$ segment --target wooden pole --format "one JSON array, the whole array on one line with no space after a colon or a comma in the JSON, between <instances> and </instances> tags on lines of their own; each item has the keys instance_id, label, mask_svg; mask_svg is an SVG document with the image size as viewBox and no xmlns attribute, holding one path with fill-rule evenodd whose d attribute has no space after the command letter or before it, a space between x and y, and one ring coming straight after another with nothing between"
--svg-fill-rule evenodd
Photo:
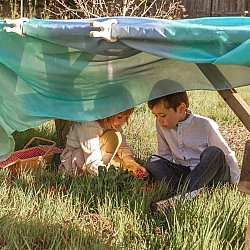
<instances>
[{"instance_id":1,"label":"wooden pole","mask_svg":"<svg viewBox=\"0 0 250 250\"><path fill-rule=\"evenodd\" d=\"M246 233L245 240L244 250L249 250L250 248L250 215L248 218L248 224Z\"/></svg>"},{"instance_id":2,"label":"wooden pole","mask_svg":"<svg viewBox=\"0 0 250 250\"><path fill-rule=\"evenodd\" d=\"M215 65L209 64L196 64L201 71L215 88L216 90L222 83L229 89L221 90L217 90L218 92L221 96L242 122L250 132L250 108L237 92L231 85L229 82ZM241 175L240 180L238 186L239 191L250 194L250 141L246 141L242 165ZM250 217L249 215L245 241L244 250L250 250Z\"/></svg>"},{"instance_id":3,"label":"wooden pole","mask_svg":"<svg viewBox=\"0 0 250 250\"><path fill-rule=\"evenodd\" d=\"M55 120L55 125L57 133L57 134L59 141L59 146L63 148L64 146L65 148L66 142L66 137L69 132L70 128L73 123L72 121L69 121L58 119Z\"/></svg>"},{"instance_id":4,"label":"wooden pole","mask_svg":"<svg viewBox=\"0 0 250 250\"><path fill-rule=\"evenodd\" d=\"M241 121L248 130L249 132L250 130L250 108L248 105L237 92L232 86L229 82L216 66L212 64L196 64L201 71L210 82L215 88L215 89L219 89L219 86L223 85L228 87L228 89L222 90L217 90L218 92L225 101Z\"/></svg>"},{"instance_id":5,"label":"wooden pole","mask_svg":"<svg viewBox=\"0 0 250 250\"><path fill-rule=\"evenodd\" d=\"M248 140L245 145L244 155L243 158L241 174L240 181L238 185L239 192L240 191L249 194L250 194L250 141Z\"/></svg>"},{"instance_id":6,"label":"wooden pole","mask_svg":"<svg viewBox=\"0 0 250 250\"><path fill-rule=\"evenodd\" d=\"M240 181L238 185L238 190L244 193L250 194L250 141L248 140L245 145L245 149L243 159L241 174ZM245 241L244 250L249 250L250 248L250 217L249 215L248 220L247 230L246 232Z\"/></svg>"}]
</instances>

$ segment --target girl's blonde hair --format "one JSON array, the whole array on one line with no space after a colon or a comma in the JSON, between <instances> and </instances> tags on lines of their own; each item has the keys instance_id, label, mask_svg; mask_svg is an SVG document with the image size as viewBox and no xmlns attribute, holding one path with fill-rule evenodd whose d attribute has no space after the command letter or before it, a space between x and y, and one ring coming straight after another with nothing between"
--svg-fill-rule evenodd
<instances>
[{"instance_id":1,"label":"girl's blonde hair","mask_svg":"<svg viewBox=\"0 0 250 250\"><path fill-rule=\"evenodd\" d=\"M129 118L134 111L134 108L130 108L132 109L129 109L114 115L106 118L100 119L97 121L102 124L105 130L111 129L115 129L114 124L114 120L115 116L119 114L124 115L126 115L128 118L126 123L128 124Z\"/></svg>"}]
</instances>

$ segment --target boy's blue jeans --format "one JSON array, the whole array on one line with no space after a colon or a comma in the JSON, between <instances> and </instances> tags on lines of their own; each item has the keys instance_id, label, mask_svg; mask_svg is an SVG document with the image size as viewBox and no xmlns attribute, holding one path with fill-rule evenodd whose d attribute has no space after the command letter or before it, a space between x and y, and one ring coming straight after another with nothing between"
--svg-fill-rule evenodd
<instances>
[{"instance_id":1,"label":"boy's blue jeans","mask_svg":"<svg viewBox=\"0 0 250 250\"><path fill-rule=\"evenodd\" d=\"M174 191L182 191L184 187L187 193L204 187L205 186L209 187L214 186L220 183L230 182L230 170L225 158L223 151L219 147L211 146L204 150L200 157L200 163L191 171L189 167L174 163L166 159L156 155L152 155L148 160L146 164L146 168L150 175L156 180L164 182Z\"/></svg>"}]
</instances>

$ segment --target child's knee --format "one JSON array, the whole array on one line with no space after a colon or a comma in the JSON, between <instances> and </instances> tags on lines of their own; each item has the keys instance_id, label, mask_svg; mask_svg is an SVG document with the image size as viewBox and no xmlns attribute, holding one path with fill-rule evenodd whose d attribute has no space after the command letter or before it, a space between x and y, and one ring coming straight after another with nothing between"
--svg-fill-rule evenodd
<instances>
[{"instance_id":1,"label":"child's knee","mask_svg":"<svg viewBox=\"0 0 250 250\"><path fill-rule=\"evenodd\" d=\"M214 158L215 157L224 156L224 153L219 147L215 146L210 146L204 150L201 155L201 159L203 157L210 157Z\"/></svg>"},{"instance_id":2,"label":"child's knee","mask_svg":"<svg viewBox=\"0 0 250 250\"><path fill-rule=\"evenodd\" d=\"M121 144L122 140L122 137L120 132L114 129L110 129L103 133L103 134L100 138L100 149L108 153L112 153L113 154Z\"/></svg>"},{"instance_id":3,"label":"child's knee","mask_svg":"<svg viewBox=\"0 0 250 250\"><path fill-rule=\"evenodd\" d=\"M146 165L149 165L154 164L162 159L156 155L151 155L147 160Z\"/></svg>"}]
</instances>

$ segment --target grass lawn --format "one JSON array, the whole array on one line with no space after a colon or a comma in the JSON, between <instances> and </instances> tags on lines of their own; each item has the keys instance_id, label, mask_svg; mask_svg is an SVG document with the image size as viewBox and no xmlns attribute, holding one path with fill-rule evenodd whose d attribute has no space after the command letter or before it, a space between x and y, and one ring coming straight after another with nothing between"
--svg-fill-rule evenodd
<instances>
[{"instance_id":1,"label":"grass lawn","mask_svg":"<svg viewBox=\"0 0 250 250\"><path fill-rule=\"evenodd\" d=\"M149 206L151 202L166 198L171 195L166 186L137 179L129 172L119 169L110 168L108 172L101 169L98 179L87 175L72 178L56 171L59 163L57 154L52 164L47 166L43 165L34 173L23 173L17 178L11 178L6 171L0 171L1 184L0 189L0 249L7 249L108 249L175 249L202 250L243 249L249 210L250 196L239 192L237 188L229 185L216 187L215 189L205 189L195 198L187 202L180 201L172 210L165 214L159 215L150 214ZM134 149L136 157L143 165L148 156L157 152L157 145L154 124L154 118L145 105L141 105L136 108L130 123L125 129L128 140ZM222 126L237 126L241 123L216 92L195 91L190 93L191 109L196 113L210 117L218 122ZM21 149L34 135L58 141L53 122L49 122L39 127L22 132L15 132L16 150ZM250 104L250 89L246 87L239 90L245 100ZM242 153L236 155L241 167ZM206 106L203 99L207 99Z\"/></svg>"}]
</instances>

